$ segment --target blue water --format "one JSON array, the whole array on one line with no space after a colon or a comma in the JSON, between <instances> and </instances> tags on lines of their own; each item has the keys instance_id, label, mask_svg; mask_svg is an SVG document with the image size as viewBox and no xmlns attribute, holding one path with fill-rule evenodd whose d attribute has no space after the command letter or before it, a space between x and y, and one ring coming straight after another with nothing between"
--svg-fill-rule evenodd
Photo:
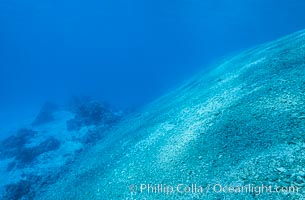
<instances>
[{"instance_id":1,"label":"blue water","mask_svg":"<svg viewBox=\"0 0 305 200\"><path fill-rule=\"evenodd\" d=\"M232 0L133 0L129 1L119 0L112 1L94 0L85 1L77 0L30 0L26 1L18 0L0 0L0 99L1 119L13 119L15 115L20 115L20 111L29 109L36 106L40 107L45 100L58 101L64 101L72 95L87 95L123 107L139 107L174 88L180 83L220 57L227 55L305 28L305 0Z\"/></svg>"}]
</instances>

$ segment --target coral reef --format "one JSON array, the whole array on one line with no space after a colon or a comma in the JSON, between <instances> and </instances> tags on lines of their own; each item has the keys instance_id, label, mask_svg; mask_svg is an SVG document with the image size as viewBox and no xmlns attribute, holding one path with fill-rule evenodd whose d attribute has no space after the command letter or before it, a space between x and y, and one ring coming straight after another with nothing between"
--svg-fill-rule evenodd
<instances>
[{"instance_id":1,"label":"coral reef","mask_svg":"<svg viewBox=\"0 0 305 200\"><path fill-rule=\"evenodd\" d=\"M36 134L37 136L37 132L29 129L20 129L16 134L11 136L7 138L1 142L0 151L0 158L7 158L14 157L17 153L23 151L21 150L26 147L24 146L29 142L31 138L35 137Z\"/></svg>"},{"instance_id":2,"label":"coral reef","mask_svg":"<svg viewBox=\"0 0 305 200\"><path fill-rule=\"evenodd\" d=\"M67 130L71 131L78 130L85 126L98 125L107 125L105 126L111 125L117 122L120 118L120 116L116 114L115 113L109 105L100 103L89 99L81 99L75 98L71 107L72 107L72 112L74 112L76 116L72 119L67 121Z\"/></svg>"},{"instance_id":3,"label":"coral reef","mask_svg":"<svg viewBox=\"0 0 305 200\"><path fill-rule=\"evenodd\" d=\"M112 107L104 103L99 103L89 98L81 97L76 97L70 102L68 110L64 109L59 109L56 105L47 102L42 108L34 121L31 125L35 127L35 131L28 128L19 130L16 134L9 137L0 142L0 158L6 167L6 173L14 174L14 179L1 187L4 192L1 197L3 199L33 199L41 187L53 183L57 180L57 176L63 174L69 164L73 163L81 152L90 146L94 145L100 140L105 137L107 129L111 127L119 120L122 115L115 112ZM73 132L67 131L70 130L78 130L83 127L87 127L80 131L75 136ZM62 147L61 152L54 152L54 151ZM63 134L57 135L58 129ZM32 175L33 170L35 170L35 175ZM56 121L53 119L56 114ZM64 128L68 126L68 130ZM5 171L5 166L2 170ZM20 172L23 175L20 177ZM73 119L70 118L74 115Z\"/></svg>"},{"instance_id":4,"label":"coral reef","mask_svg":"<svg viewBox=\"0 0 305 200\"><path fill-rule=\"evenodd\" d=\"M44 153L58 149L60 146L60 141L53 137L50 137L35 146L31 147L27 147L27 145L32 138L38 133L32 130L26 129L22 129L17 132L17 134L9 137L1 142L0 153L2 159L13 158L14 160L7 165L7 170L10 171L16 167L18 168L22 168L28 165L33 163L38 156Z\"/></svg>"},{"instance_id":5,"label":"coral reef","mask_svg":"<svg viewBox=\"0 0 305 200\"><path fill-rule=\"evenodd\" d=\"M5 196L4 194L3 199L12 200L17 200L24 199L26 195L29 199L31 199L31 195L29 195L31 184L31 182L23 180L22 180L17 183L8 185L6 187Z\"/></svg>"},{"instance_id":6,"label":"coral reef","mask_svg":"<svg viewBox=\"0 0 305 200\"><path fill-rule=\"evenodd\" d=\"M19 167L23 167L26 165L33 163L37 157L44 153L51 151L57 150L60 146L60 141L53 137L50 137L46 139L38 145L33 147L24 147L19 149L15 156L15 160L18 164L16 165Z\"/></svg>"},{"instance_id":7,"label":"coral reef","mask_svg":"<svg viewBox=\"0 0 305 200\"><path fill-rule=\"evenodd\" d=\"M2 199L7 200L14 200L29 199L33 199L34 196L31 192L32 187L31 189L32 184L36 182L37 180L38 182L37 177L32 177L31 179L27 180L20 180L19 182L7 185L5 189L5 194L2 198Z\"/></svg>"},{"instance_id":8,"label":"coral reef","mask_svg":"<svg viewBox=\"0 0 305 200\"><path fill-rule=\"evenodd\" d=\"M5 187L5 193L1 198L4 200L27 200L34 199L37 188L38 189L44 185L45 185L55 181L51 180L48 180L44 179L40 176L29 174L31 175L23 175L22 179L19 181L15 183L10 184Z\"/></svg>"}]
</instances>

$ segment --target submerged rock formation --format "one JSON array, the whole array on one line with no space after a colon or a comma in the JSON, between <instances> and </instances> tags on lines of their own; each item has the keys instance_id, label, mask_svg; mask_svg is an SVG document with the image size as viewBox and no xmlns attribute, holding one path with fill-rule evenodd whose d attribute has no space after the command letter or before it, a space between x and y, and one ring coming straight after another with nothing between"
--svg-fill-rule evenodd
<instances>
[{"instance_id":1,"label":"submerged rock formation","mask_svg":"<svg viewBox=\"0 0 305 200\"><path fill-rule=\"evenodd\" d=\"M56 182L61 175L68 171L70 166L82 151L85 151L93 146L106 136L106 130L114 127L123 116L123 112L115 109L104 103L100 103L91 100L89 101L75 101L71 106L69 110L61 108L51 103L46 103L42 108L32 124L23 124L24 128L19 130L15 133L0 141L0 199L7 200L33 199L45 186ZM74 130L67 130L67 122L75 122Z\"/></svg>"},{"instance_id":2,"label":"submerged rock formation","mask_svg":"<svg viewBox=\"0 0 305 200\"><path fill-rule=\"evenodd\" d=\"M305 198L305 194L301 187L305 186L305 57L305 31L301 31L273 42L248 50L213 67L188 82L173 92L157 100L138 113L125 120L102 140L89 150L82 153L69 172L65 174L54 184L47 187L35 199L75 199L190 199L194 198L211 199L266 199L298 199ZM299 192L286 191L268 192L258 191L257 186L272 186L273 191L278 187L300 186ZM249 190L237 191L237 186L244 187L249 186ZM230 191L228 186L234 186Z\"/></svg>"},{"instance_id":3,"label":"submerged rock formation","mask_svg":"<svg viewBox=\"0 0 305 200\"><path fill-rule=\"evenodd\" d=\"M31 140L37 135L37 132L32 130L26 129L21 129L16 134L11 136L0 142L0 160L5 159L12 159L12 162L7 165L7 171L12 171L15 167L19 168L23 168L33 164L33 163L40 155L45 153L51 151L57 150L60 146L60 141L53 137L49 137L34 145L29 145Z\"/></svg>"},{"instance_id":4,"label":"submerged rock formation","mask_svg":"<svg viewBox=\"0 0 305 200\"><path fill-rule=\"evenodd\" d=\"M86 98L74 97L71 103L70 110L75 114L74 118L67 121L67 130L70 131L77 131L81 129L81 128L85 126L98 125L109 126L115 124L119 121L122 116L113 110L110 105L109 105L105 103L103 104L93 100Z\"/></svg>"}]
</instances>

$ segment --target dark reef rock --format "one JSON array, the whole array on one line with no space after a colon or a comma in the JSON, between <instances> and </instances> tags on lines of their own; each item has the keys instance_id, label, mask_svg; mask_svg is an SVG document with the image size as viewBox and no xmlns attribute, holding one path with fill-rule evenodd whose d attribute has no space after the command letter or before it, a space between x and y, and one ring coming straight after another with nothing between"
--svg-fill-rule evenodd
<instances>
[{"instance_id":1,"label":"dark reef rock","mask_svg":"<svg viewBox=\"0 0 305 200\"><path fill-rule=\"evenodd\" d=\"M88 125L88 130L86 134L82 134L78 137L72 138L82 143L82 148L76 149L73 153L69 152L64 155L58 155L58 152L49 152L58 150L63 143L68 142L63 139L59 140L54 137L43 137L44 128L50 127L40 127L41 133L30 129L21 129L14 135L0 142L0 159L11 159L4 162L9 162L6 167L7 172L14 173L17 171L24 173L17 179L11 179L15 181L6 186L3 195L0 199L9 200L17 200L34 199L36 195L40 192L42 188L57 181L58 177L70 170L68 166L75 161L78 155L88 147L92 146L105 137L107 130L118 122L122 116L119 112L107 104L91 100L90 98L81 97L79 98L74 98L69 107L68 111L74 114L74 118L66 122L68 130L78 130ZM55 120L53 115L57 108L54 104L46 103L41 110L32 124L34 126L38 126ZM59 167L52 167L53 158L59 156L63 156L66 160L64 165ZM53 170L41 170L41 163L50 165ZM39 176L33 174L33 171L39 171ZM55 123L59 122L59 117Z\"/></svg>"},{"instance_id":2,"label":"dark reef rock","mask_svg":"<svg viewBox=\"0 0 305 200\"><path fill-rule=\"evenodd\" d=\"M76 130L78 130L85 126L96 125L110 125L115 123L119 120L120 116L116 114L115 113L110 106L104 103L104 104L98 103L100 102L93 101L88 98L86 99L74 98L71 108L71 111L75 113L75 117L72 119L67 121L67 130L71 131Z\"/></svg>"},{"instance_id":3,"label":"dark reef rock","mask_svg":"<svg viewBox=\"0 0 305 200\"><path fill-rule=\"evenodd\" d=\"M90 97L86 96L73 96L70 100L68 104L68 108L67 109L72 112L75 113L76 113L79 108L80 105L83 105L88 103L89 102L93 101L94 100Z\"/></svg>"},{"instance_id":4,"label":"dark reef rock","mask_svg":"<svg viewBox=\"0 0 305 200\"><path fill-rule=\"evenodd\" d=\"M24 199L24 197L29 195L31 185L29 181L22 180L17 183L8 185L6 187L5 196L4 194L3 199L10 200L17 200Z\"/></svg>"},{"instance_id":5,"label":"dark reef rock","mask_svg":"<svg viewBox=\"0 0 305 200\"><path fill-rule=\"evenodd\" d=\"M36 146L31 147L27 147L26 144L28 144L30 139L34 137L38 132L27 129L20 129L17 134L9 137L1 142L0 151L0 158L4 159L11 158L15 160L8 164L7 169L9 171L13 170L16 166L18 168L22 168L27 165L32 164L35 159L40 155L44 153L58 149L60 146L60 141L53 137L49 137L42 142Z\"/></svg>"},{"instance_id":6,"label":"dark reef rock","mask_svg":"<svg viewBox=\"0 0 305 200\"><path fill-rule=\"evenodd\" d=\"M3 200L29 200L34 198L35 194L35 184L36 184L42 181L40 176L30 175L26 177L25 176L25 180L20 180L19 182L7 185L5 189L5 193L2 197Z\"/></svg>"},{"instance_id":7,"label":"dark reef rock","mask_svg":"<svg viewBox=\"0 0 305 200\"><path fill-rule=\"evenodd\" d=\"M34 160L40 155L47 152L57 150L60 146L60 141L53 137L50 137L38 145L33 147L27 148L25 147L21 149L21 153L20 151L15 157L15 159L18 163L19 168L20 167L33 163Z\"/></svg>"},{"instance_id":8,"label":"dark reef rock","mask_svg":"<svg viewBox=\"0 0 305 200\"><path fill-rule=\"evenodd\" d=\"M49 102L46 102L43 106L39 113L32 124L34 126L36 126L48 123L54 121L54 118L53 113L58 109L57 105L54 104Z\"/></svg>"},{"instance_id":9,"label":"dark reef rock","mask_svg":"<svg viewBox=\"0 0 305 200\"><path fill-rule=\"evenodd\" d=\"M51 151L57 150L60 146L60 141L53 137L49 137L49 138L43 141L43 142L36 146L27 148L27 147L22 148L15 156L15 160L18 164L17 163L17 167L21 167L21 168L25 166L33 163L37 157L44 153Z\"/></svg>"},{"instance_id":10,"label":"dark reef rock","mask_svg":"<svg viewBox=\"0 0 305 200\"><path fill-rule=\"evenodd\" d=\"M17 134L11 136L7 138L1 142L0 151L0 158L9 158L13 157L21 151L29 141L32 138L37 134L37 132L29 129L22 129L18 131Z\"/></svg>"}]
</instances>

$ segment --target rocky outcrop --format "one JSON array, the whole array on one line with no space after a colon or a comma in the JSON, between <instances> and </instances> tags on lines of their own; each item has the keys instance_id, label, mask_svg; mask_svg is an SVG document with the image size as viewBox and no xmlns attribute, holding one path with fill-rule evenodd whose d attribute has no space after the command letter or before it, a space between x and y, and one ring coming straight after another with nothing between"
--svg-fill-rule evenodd
<instances>
[{"instance_id":1,"label":"rocky outcrop","mask_svg":"<svg viewBox=\"0 0 305 200\"><path fill-rule=\"evenodd\" d=\"M71 111L75 113L75 117L74 118L67 121L67 130L71 131L80 130L83 126L100 125L109 126L114 124L118 122L121 116L114 111L112 109L109 105L100 103L89 99L81 100L77 97L73 102L71 106Z\"/></svg>"}]
</instances>

